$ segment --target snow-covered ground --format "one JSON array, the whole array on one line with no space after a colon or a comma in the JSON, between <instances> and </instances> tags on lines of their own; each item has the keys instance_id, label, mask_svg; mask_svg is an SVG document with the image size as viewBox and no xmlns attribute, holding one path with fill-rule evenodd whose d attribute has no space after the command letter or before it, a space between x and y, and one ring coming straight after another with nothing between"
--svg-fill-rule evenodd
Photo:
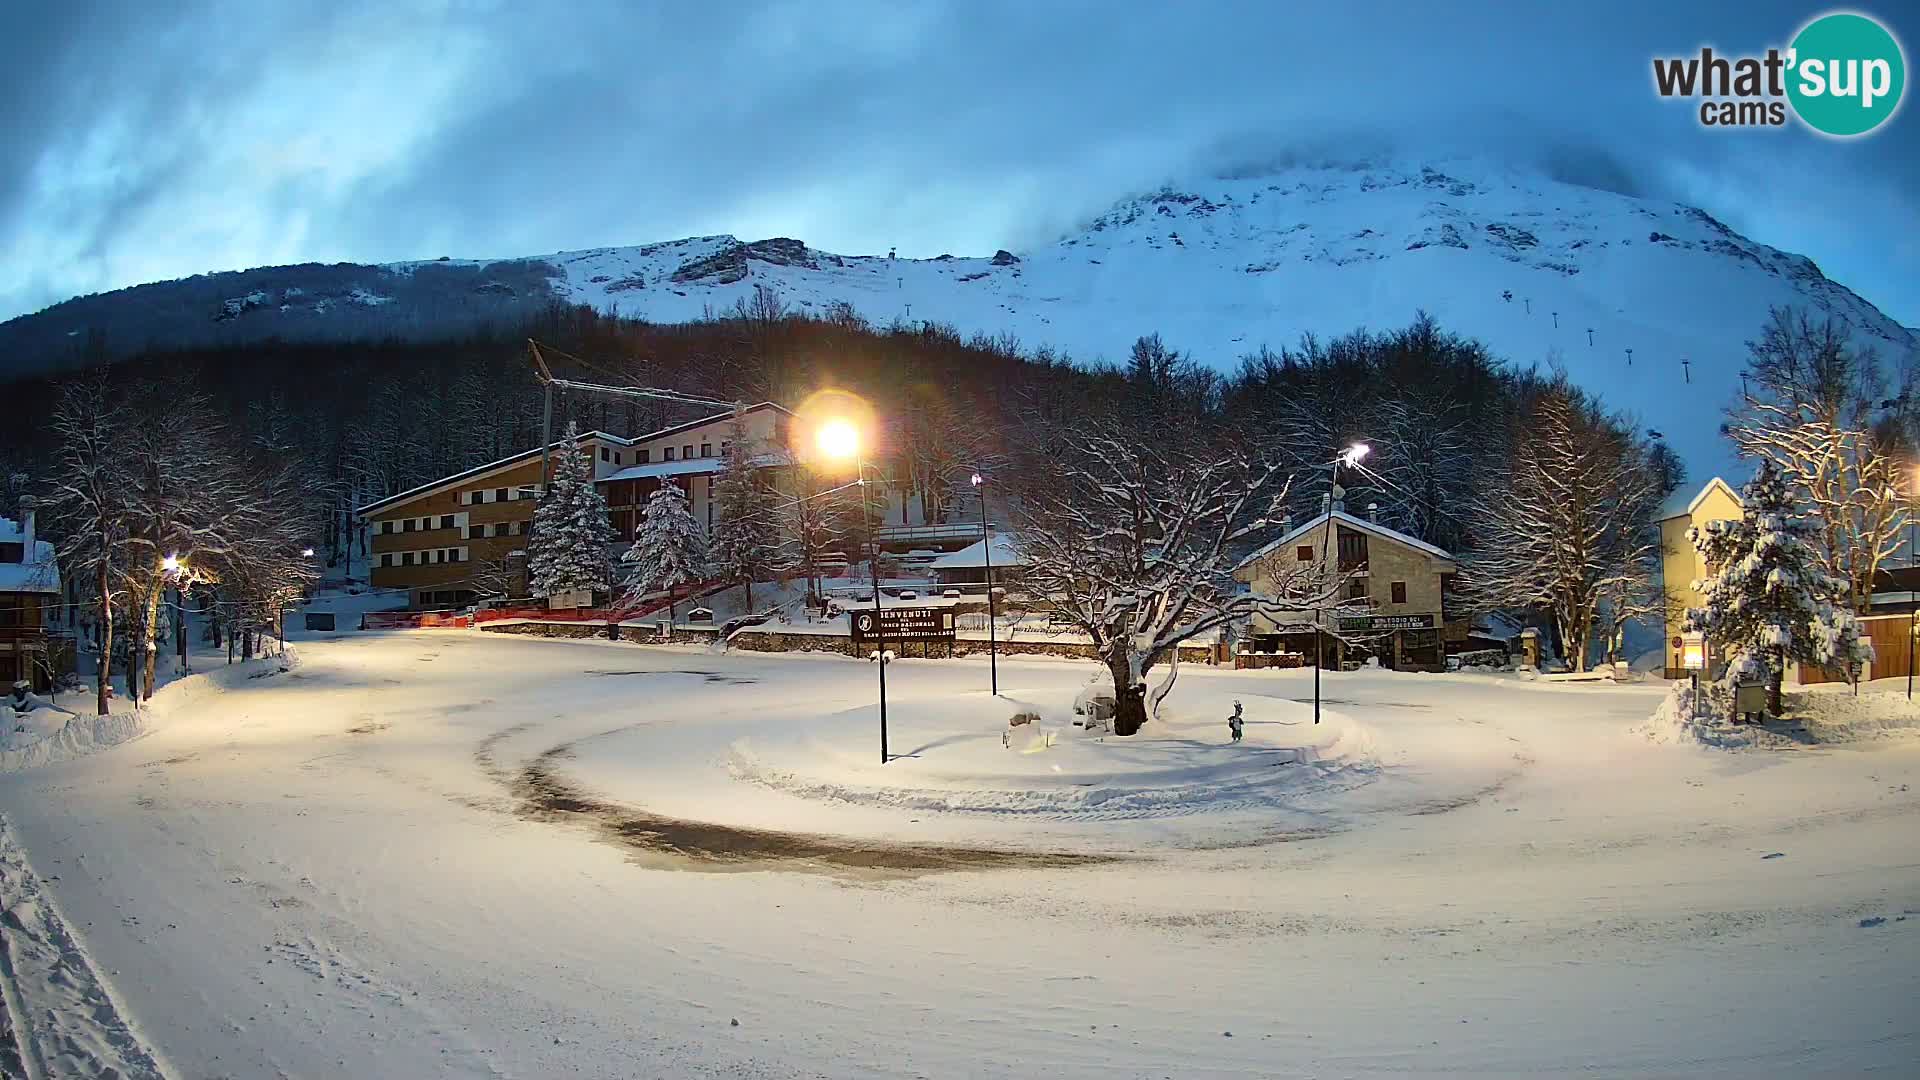
<instances>
[{"instance_id":1,"label":"snow-covered ground","mask_svg":"<svg viewBox=\"0 0 1920 1080\"><path fill-rule=\"evenodd\" d=\"M72 1013L171 1076L1067 1077L1900 1075L1920 1058L1919 739L1895 736L1809 750L1733 754L1651 742L1639 731L1665 686L1526 683L1487 675L1328 674L1325 724L1311 724L1311 672L1183 669L1170 723L1130 743L1073 729L1068 706L1094 665L1054 660L1001 662L1002 702L987 695L985 661L899 661L888 668L892 763L879 764L874 664L833 656L756 655L442 631L304 635L292 670L235 682L104 753L0 778L10 841L0 852L0 889L32 873L36 910L59 922L107 1008ZM1229 746L1224 718L1231 699L1246 703L1248 742ZM1040 746L1005 720L1022 705L1040 713Z\"/></svg>"}]
</instances>

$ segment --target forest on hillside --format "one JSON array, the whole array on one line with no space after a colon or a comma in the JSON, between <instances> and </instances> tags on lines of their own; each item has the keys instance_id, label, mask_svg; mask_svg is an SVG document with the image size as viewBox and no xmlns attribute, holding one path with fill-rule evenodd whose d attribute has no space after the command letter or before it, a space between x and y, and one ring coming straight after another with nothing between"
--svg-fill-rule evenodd
<instances>
[{"instance_id":1,"label":"forest on hillside","mask_svg":"<svg viewBox=\"0 0 1920 1080\"><path fill-rule=\"evenodd\" d=\"M289 342L147 351L106 365L113 383L138 394L190 381L204 398L231 454L294 460L327 535L317 541L336 554L352 507L539 444L542 394L529 357L528 339L539 340L556 374L598 383L660 387L718 400L797 402L821 387L849 389L871 400L885 427L883 452L897 483L931 493L935 505L947 505L975 467L998 466L1008 491L1045 474L1060 433L1090 415L1133 418L1145 440L1235 442L1285 463L1298 478L1290 503L1304 516L1319 507L1326 461L1354 440L1371 443L1374 479L1346 478L1346 501L1355 512L1377 503L1382 521L1451 550L1473 547L1472 516L1491 486L1503 483L1511 444L1528 399L1558 378L1551 372L1517 368L1418 314L1401 330L1351 334L1243 357L1229 374L1149 333L1123 365L1087 365L1007 337L968 336L936 324L874 326L845 309L821 317L793 312L767 294L697 323L658 325L604 315L586 307L550 306L526 321L440 341ZM6 507L48 473L58 450L47 424L60 379L40 376L7 384L15 418L0 435ZM707 412L697 407L562 393L555 398L554 432L571 423L624 436L644 434ZM1615 433L1656 465L1665 491L1679 482L1680 467L1663 446L1560 380Z\"/></svg>"}]
</instances>

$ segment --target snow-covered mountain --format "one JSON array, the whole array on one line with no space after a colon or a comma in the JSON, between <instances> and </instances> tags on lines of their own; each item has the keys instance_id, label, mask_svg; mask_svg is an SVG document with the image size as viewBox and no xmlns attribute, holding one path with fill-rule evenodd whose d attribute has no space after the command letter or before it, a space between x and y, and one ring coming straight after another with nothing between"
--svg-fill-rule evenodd
<instances>
[{"instance_id":1,"label":"snow-covered mountain","mask_svg":"<svg viewBox=\"0 0 1920 1080\"><path fill-rule=\"evenodd\" d=\"M726 310L764 285L794 309L819 313L843 302L874 322L933 320L1090 360L1122 360L1135 337L1152 332L1207 363L1229 370L1248 352L1295 343L1302 334L1399 327L1422 309L1516 363L1545 363L1556 356L1580 382L1664 433L1701 479L1730 460L1715 429L1744 359L1744 345L1774 305L1797 304L1842 316L1886 356L1906 355L1920 338L1820 271L1810 260L1745 239L1697 208L1644 200L1468 161L1432 166L1312 167L1185 185L1124 201L1080 230L1038 249L980 257L841 256L786 238L743 243L730 235L560 253L545 258L276 268L204 276L76 300L0 326L0 347L55 346L104 324L114 344L429 333L561 299L657 321L683 321ZM161 329L114 330L115 314L165 315Z\"/></svg>"}]
</instances>

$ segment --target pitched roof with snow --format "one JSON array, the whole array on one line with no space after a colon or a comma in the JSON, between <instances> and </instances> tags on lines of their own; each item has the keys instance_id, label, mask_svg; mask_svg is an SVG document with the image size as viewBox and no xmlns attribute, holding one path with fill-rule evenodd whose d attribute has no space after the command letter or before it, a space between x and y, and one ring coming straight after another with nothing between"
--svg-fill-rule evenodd
<instances>
[{"instance_id":1,"label":"pitched roof with snow","mask_svg":"<svg viewBox=\"0 0 1920 1080\"><path fill-rule=\"evenodd\" d=\"M631 442L638 443L673 435L692 428L728 419L733 415L733 411L729 410L702 418L685 422L640 436L636 436ZM766 409L772 409L789 417L793 415L791 411L774 402L766 401L740 409L742 415Z\"/></svg>"},{"instance_id":2,"label":"pitched roof with snow","mask_svg":"<svg viewBox=\"0 0 1920 1080\"><path fill-rule=\"evenodd\" d=\"M1324 526L1330 516L1341 525L1377 536L1387 541L1400 544L1450 563L1455 561L1454 556L1439 547L1374 522L1357 517L1342 510L1335 510L1330 513L1321 513L1275 540L1256 549L1236 565L1237 570L1252 564L1314 529Z\"/></svg>"},{"instance_id":3,"label":"pitched roof with snow","mask_svg":"<svg viewBox=\"0 0 1920 1080\"><path fill-rule=\"evenodd\" d=\"M35 539L32 551L25 551L23 562L0 562L0 592L58 594L61 588L58 565L53 546L49 541ZM0 518L0 542L25 543L24 530L19 522L10 518Z\"/></svg>"},{"instance_id":4,"label":"pitched roof with snow","mask_svg":"<svg viewBox=\"0 0 1920 1080\"><path fill-rule=\"evenodd\" d=\"M1745 506L1739 492L1720 477L1715 476L1699 489L1697 493L1689 496L1684 488L1672 493L1659 509L1657 519L1663 521L1682 516L1691 516L1712 491L1717 488L1724 491L1737 506Z\"/></svg>"},{"instance_id":5,"label":"pitched roof with snow","mask_svg":"<svg viewBox=\"0 0 1920 1080\"><path fill-rule=\"evenodd\" d=\"M429 482L359 507L354 512L361 517L371 512L432 493L447 486L471 480L492 472L520 464L541 453L542 448L536 447ZM577 442L600 441L619 446L630 446L637 441L595 430L579 433ZM566 446L565 440L557 440L548 447L553 450L559 450Z\"/></svg>"}]
</instances>

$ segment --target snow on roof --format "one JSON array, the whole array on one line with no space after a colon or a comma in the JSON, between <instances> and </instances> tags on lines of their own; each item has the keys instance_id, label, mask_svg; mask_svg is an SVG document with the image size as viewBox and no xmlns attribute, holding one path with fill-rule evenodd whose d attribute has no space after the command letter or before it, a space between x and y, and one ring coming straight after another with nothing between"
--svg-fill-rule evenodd
<instances>
[{"instance_id":1,"label":"snow on roof","mask_svg":"<svg viewBox=\"0 0 1920 1080\"><path fill-rule=\"evenodd\" d=\"M427 494L449 485L467 481L496 470L517 464L541 452L541 447L536 447L426 483L356 508L356 514L361 515ZM578 434L578 442L586 442L596 440L619 446L631 446L637 441L595 430ZM550 444L551 449L558 450L565 446L563 438Z\"/></svg>"},{"instance_id":2,"label":"snow on roof","mask_svg":"<svg viewBox=\"0 0 1920 1080\"><path fill-rule=\"evenodd\" d=\"M929 570L985 568L986 541L977 541L967 547L935 559L927 564ZM1020 554L1012 536L1006 533L999 533L992 537L991 555L994 567L1024 566L1027 562Z\"/></svg>"},{"instance_id":3,"label":"snow on roof","mask_svg":"<svg viewBox=\"0 0 1920 1080\"><path fill-rule=\"evenodd\" d=\"M0 562L0 592L29 593L59 593L61 588L57 561L52 543L37 539L23 562ZM23 543L25 538L20 522L10 518L0 518L0 542Z\"/></svg>"},{"instance_id":4,"label":"snow on roof","mask_svg":"<svg viewBox=\"0 0 1920 1080\"><path fill-rule=\"evenodd\" d=\"M725 467L725 460L715 457L661 462L632 466L600 478L596 483L606 483L611 481L680 476L692 474L710 474L722 472Z\"/></svg>"},{"instance_id":5,"label":"snow on roof","mask_svg":"<svg viewBox=\"0 0 1920 1080\"><path fill-rule=\"evenodd\" d=\"M1340 524L1409 547L1450 563L1455 561L1454 556L1439 547L1374 522L1357 517L1342 510L1334 510L1330 516ZM1243 568L1316 528L1323 526L1329 517L1328 513L1321 513L1277 539L1255 550L1237 564L1236 569Z\"/></svg>"},{"instance_id":6,"label":"snow on roof","mask_svg":"<svg viewBox=\"0 0 1920 1080\"><path fill-rule=\"evenodd\" d=\"M634 438L631 442L638 443L673 435L681 431L707 424L728 419L733 415L733 411L729 410L702 418L678 424ZM767 401L750 406L746 406L740 410L742 415L770 408L789 416L793 415L790 410L774 402Z\"/></svg>"},{"instance_id":7,"label":"snow on roof","mask_svg":"<svg viewBox=\"0 0 1920 1080\"><path fill-rule=\"evenodd\" d=\"M1689 498L1685 489L1677 490L1664 502L1658 512L1658 520L1664 521L1676 517L1691 516L1714 488L1723 489L1736 505L1744 506L1739 492L1720 477L1716 475Z\"/></svg>"}]
</instances>

